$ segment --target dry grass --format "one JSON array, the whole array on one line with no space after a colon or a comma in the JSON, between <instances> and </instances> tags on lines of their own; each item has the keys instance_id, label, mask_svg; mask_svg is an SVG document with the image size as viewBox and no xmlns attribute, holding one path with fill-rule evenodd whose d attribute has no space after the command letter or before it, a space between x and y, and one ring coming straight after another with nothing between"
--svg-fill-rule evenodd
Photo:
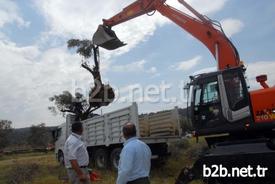
<instances>
[{"instance_id":1,"label":"dry grass","mask_svg":"<svg viewBox=\"0 0 275 184\"><path fill-rule=\"evenodd\" d=\"M0 183L8 183L13 178L20 178L20 180L15 183L40 183L55 184L60 183L58 179L58 174L62 172L65 173L60 168L54 157L53 153L47 153L49 154L42 153L44 154L30 154L30 156L26 155L19 155L9 156L4 160L0 161L0 170L3 171L0 175ZM33 175L30 179L29 175ZM27 177L22 177L23 174Z\"/></svg>"},{"instance_id":2,"label":"dry grass","mask_svg":"<svg viewBox=\"0 0 275 184\"><path fill-rule=\"evenodd\" d=\"M22 183L27 184L65 184L66 182L62 179L66 177L66 173L64 169L56 162L55 157L53 153L40 153L35 154L28 154L12 156L7 156L4 158L0 158L0 183L7 183L11 179L8 177L18 177L19 172L14 172L21 167L26 168L36 165L38 167L34 170L31 170L32 176L29 180L23 181L25 179L19 178L22 180L18 184ZM204 143L199 144L195 144L194 140L190 140L188 141L183 141L176 143L171 146L172 152L172 156L168 159L167 163L163 165L153 166L151 174L151 184L174 184L175 180L179 173L181 169L185 166L190 166L196 158L199 150L203 147ZM116 173L112 171L104 171L97 171L101 176L102 180L94 183L103 184L114 184L116 177ZM197 184L201 182L193 182Z\"/></svg>"}]
</instances>

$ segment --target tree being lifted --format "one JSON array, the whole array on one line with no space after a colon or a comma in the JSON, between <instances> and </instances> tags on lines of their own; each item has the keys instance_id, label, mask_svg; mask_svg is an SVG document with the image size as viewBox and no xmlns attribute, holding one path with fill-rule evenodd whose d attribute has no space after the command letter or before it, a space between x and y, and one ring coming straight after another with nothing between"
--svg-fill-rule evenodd
<instances>
[{"instance_id":1,"label":"tree being lifted","mask_svg":"<svg viewBox=\"0 0 275 184\"><path fill-rule=\"evenodd\" d=\"M49 107L49 110L56 113L56 108L63 113L68 112L72 113L76 115L76 120L84 120L94 115L91 113L102 106L107 106L114 100L115 96L113 88L109 85L103 84L101 78L99 62L99 51L98 47L92 44L92 41L88 40L71 39L67 43L68 48L72 48L76 47L77 48L76 52L83 57L83 61L81 66L92 74L94 82L94 86L90 89L88 102L83 96L83 94L76 92L74 98L69 91L65 91L59 95L55 95L49 99L56 105ZM88 59L93 56L94 65L92 68L88 63Z\"/></svg>"}]
</instances>

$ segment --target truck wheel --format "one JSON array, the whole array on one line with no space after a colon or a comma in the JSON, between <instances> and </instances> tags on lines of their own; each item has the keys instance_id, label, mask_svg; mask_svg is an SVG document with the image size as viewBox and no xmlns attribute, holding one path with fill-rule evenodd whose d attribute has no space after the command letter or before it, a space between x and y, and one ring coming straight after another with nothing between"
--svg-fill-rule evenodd
<instances>
[{"instance_id":1,"label":"truck wheel","mask_svg":"<svg viewBox=\"0 0 275 184\"><path fill-rule=\"evenodd\" d=\"M64 155L62 151L58 151L58 161L60 164L60 165L64 166L65 165L64 160Z\"/></svg>"},{"instance_id":2,"label":"truck wheel","mask_svg":"<svg viewBox=\"0 0 275 184\"><path fill-rule=\"evenodd\" d=\"M104 149L98 149L95 153L94 159L95 161L95 166L100 169L106 169L108 165L108 155L106 150Z\"/></svg>"},{"instance_id":3,"label":"truck wheel","mask_svg":"<svg viewBox=\"0 0 275 184\"><path fill-rule=\"evenodd\" d=\"M119 159L120 159L120 155L122 148L116 148L112 150L110 157L110 162L113 169L116 170L118 169Z\"/></svg>"}]
</instances>

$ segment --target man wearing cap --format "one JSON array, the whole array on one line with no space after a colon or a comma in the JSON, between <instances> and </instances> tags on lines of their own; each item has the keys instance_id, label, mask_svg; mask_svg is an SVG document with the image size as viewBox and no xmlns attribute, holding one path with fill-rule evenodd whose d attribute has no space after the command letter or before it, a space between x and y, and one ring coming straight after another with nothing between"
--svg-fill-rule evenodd
<instances>
[{"instance_id":1,"label":"man wearing cap","mask_svg":"<svg viewBox=\"0 0 275 184\"><path fill-rule=\"evenodd\" d=\"M118 169L118 175L116 184L150 184L149 177L150 170L151 164L151 151L149 147L143 142L139 140L136 136L136 129L135 125L131 123L127 123L127 124L123 126L123 135L126 140L124 144L124 146L120 155L120 157Z\"/></svg>"}]
</instances>

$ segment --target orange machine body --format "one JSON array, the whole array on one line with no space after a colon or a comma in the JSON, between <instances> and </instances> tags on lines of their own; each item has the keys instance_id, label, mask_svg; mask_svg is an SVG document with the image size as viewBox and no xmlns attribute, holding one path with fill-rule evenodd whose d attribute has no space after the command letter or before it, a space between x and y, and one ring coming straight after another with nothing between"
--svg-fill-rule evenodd
<instances>
[{"instance_id":1,"label":"orange machine body","mask_svg":"<svg viewBox=\"0 0 275 184\"><path fill-rule=\"evenodd\" d=\"M229 39L225 35L220 24L202 15L194 9L184 0L177 0L186 8L196 16L193 17L166 4L166 0L137 0L126 7L120 12L114 16L108 19L103 19L103 25L111 28L112 27L140 16L151 12L157 11L185 30L199 40L206 46L217 61L217 69L222 70L234 67L242 66L237 49L235 47ZM250 92L250 100L253 116L256 124L274 122L275 122L275 87L270 87L265 84L266 76L258 76L257 80L265 88Z\"/></svg>"},{"instance_id":2,"label":"orange machine body","mask_svg":"<svg viewBox=\"0 0 275 184\"><path fill-rule=\"evenodd\" d=\"M251 103L253 110L253 116L256 124L258 123L262 123L275 122L275 87L270 87L270 88L255 90L256 91L251 91L250 94Z\"/></svg>"}]
</instances>

